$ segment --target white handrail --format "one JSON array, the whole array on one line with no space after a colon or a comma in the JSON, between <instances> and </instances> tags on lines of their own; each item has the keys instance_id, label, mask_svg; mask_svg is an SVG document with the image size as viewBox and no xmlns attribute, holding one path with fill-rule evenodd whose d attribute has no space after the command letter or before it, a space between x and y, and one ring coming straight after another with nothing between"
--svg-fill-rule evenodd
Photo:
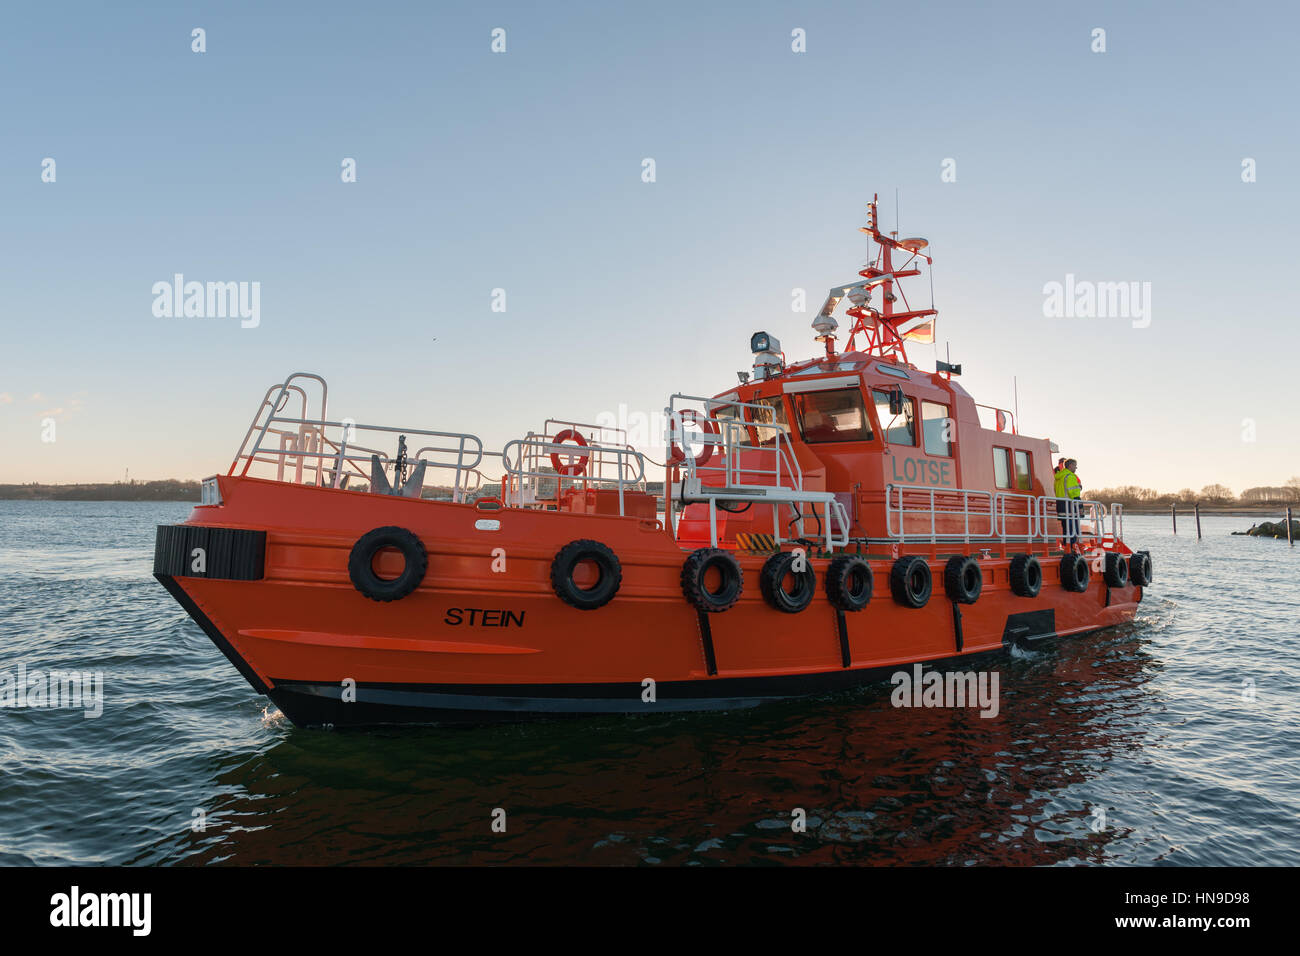
<instances>
[{"instance_id":1,"label":"white handrail","mask_svg":"<svg viewBox=\"0 0 1300 956\"><path fill-rule=\"evenodd\" d=\"M507 477L515 479L509 492L502 491L515 506L534 503L537 489L542 481L556 481L556 499L567 485L572 488L615 486L618 492L619 514L625 515L625 491L644 491L645 460L643 455L628 446L618 446L589 442L584 445L556 442L546 436L531 435L521 439L513 439L503 447L502 458ZM577 453L585 458L581 474L565 474L553 469L545 471L540 462L546 455ZM530 492L534 497L534 502L526 499ZM612 477L607 470L611 465L614 470Z\"/></svg>"},{"instance_id":2,"label":"white handrail","mask_svg":"<svg viewBox=\"0 0 1300 956\"><path fill-rule=\"evenodd\" d=\"M924 533L907 533L907 516L928 516L930 527L928 538L933 543L958 540L969 542L971 538L996 538L996 520L994 494L983 490L910 485L898 485L891 483L886 486L886 532L888 537L904 542L910 537L914 540L927 538ZM959 516L963 518L962 533L938 531L939 516L954 518ZM960 499L960 509L941 509L936 506L936 494ZM929 507L907 507L905 494L915 500L917 496L923 496ZM988 519L987 530L983 530L983 521L972 531L971 518ZM971 501L979 501L987 506L971 511ZM893 503L897 492L897 508Z\"/></svg>"},{"instance_id":3,"label":"white handrail","mask_svg":"<svg viewBox=\"0 0 1300 956\"><path fill-rule=\"evenodd\" d=\"M885 486L886 537L898 541L916 540L969 542L972 537L1014 541L1050 543L1065 536L1065 528L1054 522L1091 523L1091 535L1100 540L1107 538L1106 523L1109 518L1111 542L1122 542L1122 508L1116 504L1108 508L1100 502L1080 499L1059 499L1066 502L1064 509L1057 512L1057 497L1024 495L1010 492L895 484ZM929 531L908 531L908 517L928 518ZM961 531L939 530L941 519L961 519ZM1024 521L1025 529L1021 533L1008 530L1012 521ZM984 528L985 515L990 523Z\"/></svg>"},{"instance_id":4,"label":"white handrail","mask_svg":"<svg viewBox=\"0 0 1300 956\"><path fill-rule=\"evenodd\" d=\"M1114 536L1113 512L1102 503L1096 500L1060 498L1053 496L1040 496L1038 500L1040 526L1038 540L1046 543L1066 537L1065 527L1060 523L1064 520L1076 525L1076 536L1081 536L1083 522L1087 520L1092 526L1092 536L1102 540L1105 536L1105 527L1108 517L1112 522L1112 538L1117 543L1122 540L1122 527L1119 537ZM1059 509L1059 503L1064 503L1065 509ZM1054 522L1058 531L1051 530Z\"/></svg>"},{"instance_id":5,"label":"white handrail","mask_svg":"<svg viewBox=\"0 0 1300 956\"><path fill-rule=\"evenodd\" d=\"M670 404L667 409L666 460L671 459L673 445L679 446L685 461L679 462L685 469L687 478L695 479L706 473L720 475L724 484L729 487L744 486L742 476L771 477L772 487L785 487L799 491L803 490L802 470L788 437L772 424L718 417L711 412L722 407L753 410L772 413L772 405L715 399L678 393L670 396ZM678 408L679 401L700 403L705 406L706 415L696 415L695 422L716 425L717 436L702 443L717 448L722 465L697 464L691 448L692 443L683 426L682 412L695 409ZM742 440L748 428L772 428L776 433L771 445L755 444ZM772 467L763 467L761 463L769 454L773 461ZM742 464L740 452L750 453Z\"/></svg>"}]
</instances>

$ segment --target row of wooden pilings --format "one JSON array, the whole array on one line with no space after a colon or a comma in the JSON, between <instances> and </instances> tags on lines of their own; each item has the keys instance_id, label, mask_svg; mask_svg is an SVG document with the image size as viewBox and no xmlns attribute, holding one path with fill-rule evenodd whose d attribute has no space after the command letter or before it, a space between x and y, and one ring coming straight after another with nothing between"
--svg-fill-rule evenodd
<instances>
[{"instance_id":1,"label":"row of wooden pilings","mask_svg":"<svg viewBox=\"0 0 1300 956\"><path fill-rule=\"evenodd\" d=\"M1286 519L1287 539L1289 544L1294 545L1292 506L1288 505L1286 509ZM1197 536L1198 540L1202 538L1202 532L1200 519L1199 502L1193 505ZM1176 503L1171 503L1171 515L1173 526L1173 533L1177 535L1177 510Z\"/></svg>"}]
</instances>

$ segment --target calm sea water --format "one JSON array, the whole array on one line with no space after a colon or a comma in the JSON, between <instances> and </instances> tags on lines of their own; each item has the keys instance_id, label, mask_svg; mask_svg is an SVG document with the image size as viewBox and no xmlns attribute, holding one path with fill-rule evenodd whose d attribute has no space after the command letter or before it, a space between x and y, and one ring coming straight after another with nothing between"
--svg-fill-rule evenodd
<instances>
[{"instance_id":1,"label":"calm sea water","mask_svg":"<svg viewBox=\"0 0 1300 956\"><path fill-rule=\"evenodd\" d=\"M1002 708L994 720L970 711L893 709L887 686L731 714L576 720L474 729L328 733L295 729L250 688L151 576L154 526L186 518L189 504L0 502L0 671L102 670L107 688L102 717L86 720L78 710L0 710L0 864L560 863L702 865L749 863L974 864L1295 864L1300 856L1300 551L1283 542L1228 536L1252 519L1205 517L1205 540L1170 535L1168 518L1128 518L1126 538L1153 554L1157 578L1135 624L1010 660L1002 668ZM792 809L807 811L807 833L790 831ZM495 808L506 812L506 833L490 830ZM199 810L207 829L191 829Z\"/></svg>"}]
</instances>

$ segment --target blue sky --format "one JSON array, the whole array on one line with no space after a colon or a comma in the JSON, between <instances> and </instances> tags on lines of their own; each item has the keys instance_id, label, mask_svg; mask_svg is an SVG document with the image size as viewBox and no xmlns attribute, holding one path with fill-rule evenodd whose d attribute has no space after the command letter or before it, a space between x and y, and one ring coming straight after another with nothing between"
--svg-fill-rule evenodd
<instances>
[{"instance_id":1,"label":"blue sky","mask_svg":"<svg viewBox=\"0 0 1300 956\"><path fill-rule=\"evenodd\" d=\"M9 9L0 39L0 282L0 482L196 477L224 470L266 385L302 368L330 379L334 413L372 422L479 433L494 447L553 416L589 420L622 404L653 412L671 392L717 393L749 365L748 334L767 328L794 358L816 350L808 325L828 286L853 275L864 257L864 204L876 190L891 228L898 189L902 231L932 240L939 344L964 365L963 383L978 401L1009 405L1017 375L1023 430L1056 439L1092 487L1132 483L1167 489L1278 484L1300 471L1300 425L1292 386L1298 333L1291 293L1297 216L1296 11L1278 5L1012 3L482 4L31 4ZM1083 280L1151 282L1151 326L1137 329L1127 319L1043 317L1043 286L1070 273ZM155 318L151 287L179 272L191 280L261 282L261 321ZM791 312L791 289L808 289L809 313ZM340 182L343 158L356 158L357 183ZM490 52L494 27L506 29L507 53ZM42 443L41 419L54 416L58 440ZM806 30L807 53L791 52L792 29ZM491 312L492 289L506 289L507 312ZM192 28L206 30L206 53L191 52ZM57 182L41 182L43 158L57 161ZM641 182L642 158L656 160L656 182ZM1257 161L1257 182L1241 182L1245 157ZM1095 27L1106 29L1106 53L1091 52ZM956 182L940 181L944 159L956 160ZM935 350L916 348L912 359L931 368Z\"/></svg>"}]
</instances>

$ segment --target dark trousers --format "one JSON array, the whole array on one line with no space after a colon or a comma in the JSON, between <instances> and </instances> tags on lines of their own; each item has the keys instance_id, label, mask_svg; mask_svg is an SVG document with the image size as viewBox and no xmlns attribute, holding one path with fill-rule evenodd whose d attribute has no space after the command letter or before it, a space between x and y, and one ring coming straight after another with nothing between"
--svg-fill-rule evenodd
<instances>
[{"instance_id":1,"label":"dark trousers","mask_svg":"<svg viewBox=\"0 0 1300 956\"><path fill-rule=\"evenodd\" d=\"M1062 528L1063 544L1079 543L1079 519L1075 517L1068 517L1069 507L1069 499L1056 498L1056 507L1058 518Z\"/></svg>"}]
</instances>

